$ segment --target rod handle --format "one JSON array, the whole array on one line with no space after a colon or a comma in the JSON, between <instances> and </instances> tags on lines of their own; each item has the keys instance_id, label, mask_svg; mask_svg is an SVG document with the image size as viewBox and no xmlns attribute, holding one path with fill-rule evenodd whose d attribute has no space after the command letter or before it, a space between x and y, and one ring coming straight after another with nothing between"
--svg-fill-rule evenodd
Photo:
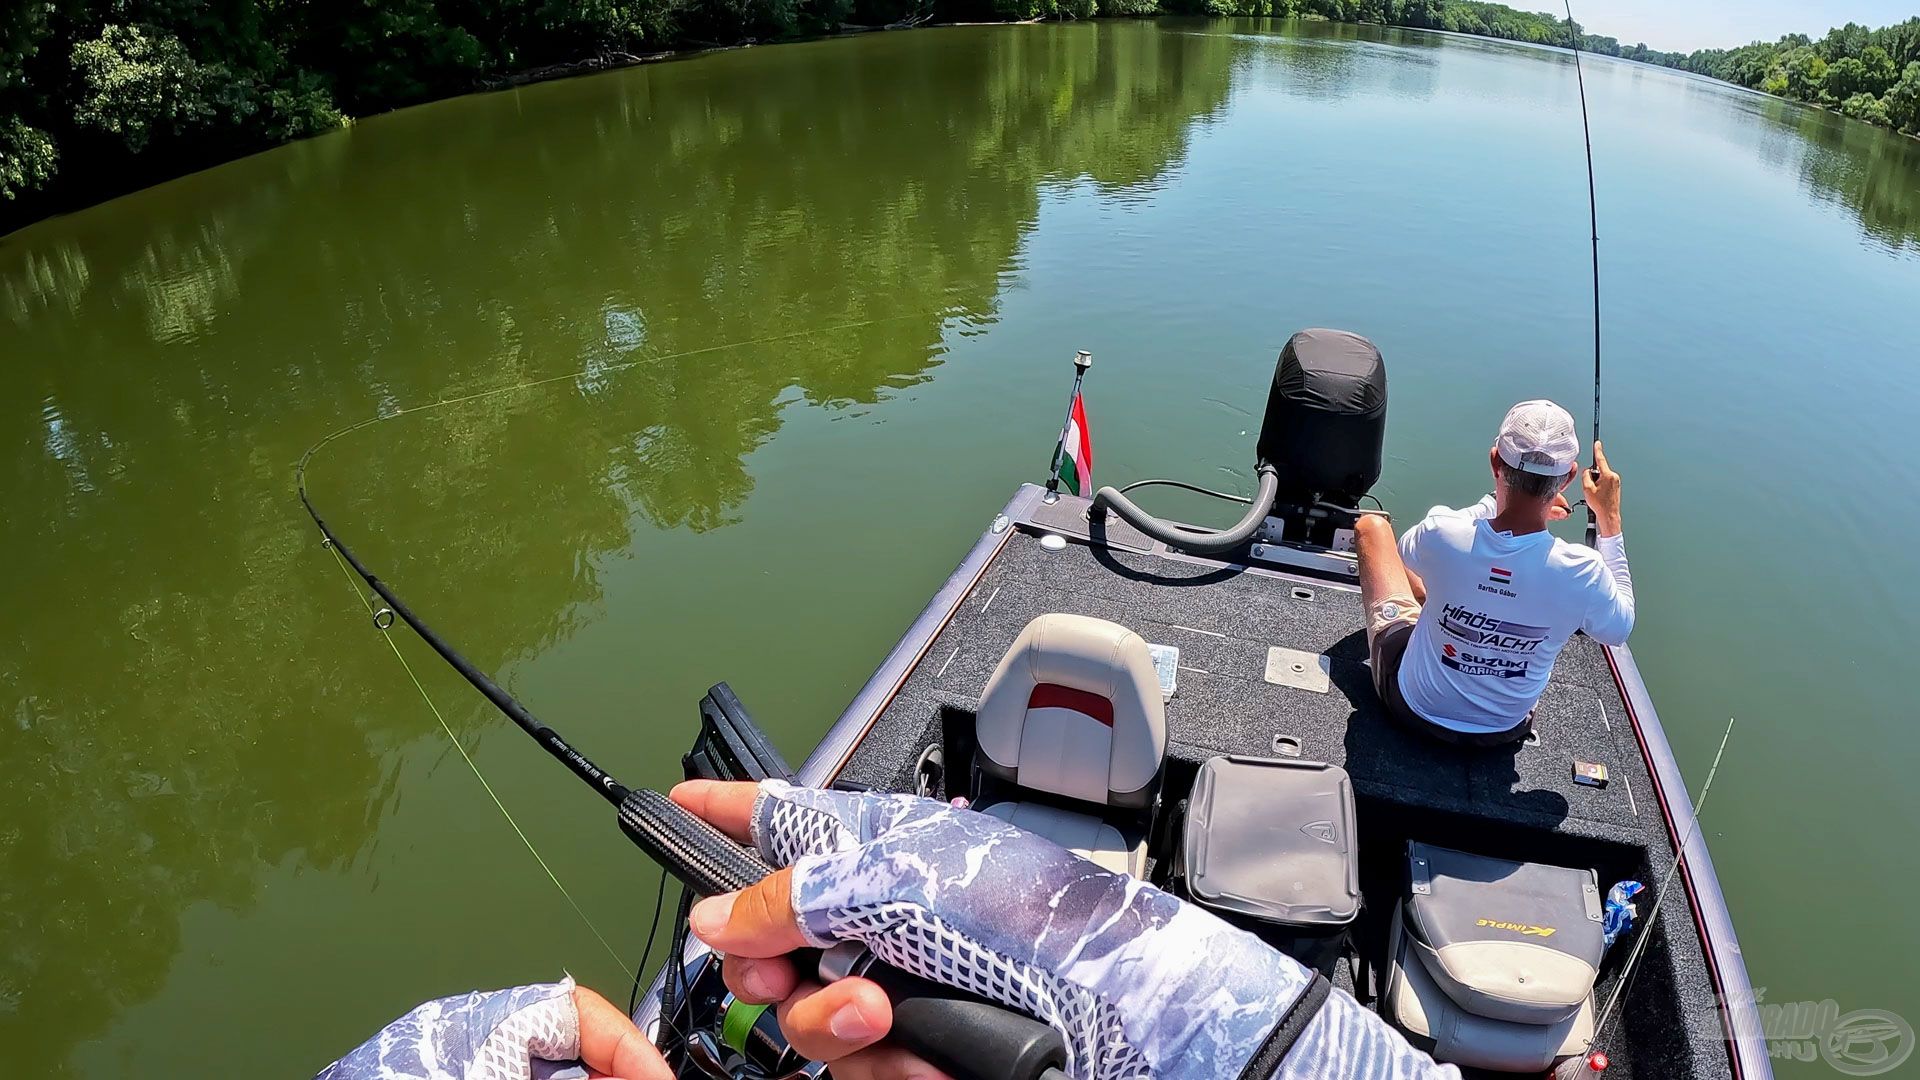
<instances>
[{"instance_id":1,"label":"rod handle","mask_svg":"<svg viewBox=\"0 0 1920 1080\"><path fill-rule=\"evenodd\" d=\"M1064 1039L1056 1029L1001 1005L960 990L926 980L887 965L874 963L862 974L886 990L894 1012L889 1040L959 1080L1040 1080L1062 1076L1068 1059Z\"/></svg>"},{"instance_id":2,"label":"rod handle","mask_svg":"<svg viewBox=\"0 0 1920 1080\"><path fill-rule=\"evenodd\" d=\"M663 793L645 788L630 791L617 810L620 828L650 858L699 895L712 896L745 889L771 873L773 869L709 823L682 808Z\"/></svg>"},{"instance_id":3,"label":"rod handle","mask_svg":"<svg viewBox=\"0 0 1920 1080\"><path fill-rule=\"evenodd\" d=\"M888 1039L960 1080L1047 1080L1050 1069L1057 1076L1066 1064L1065 1042L1055 1029L995 1002L918 977L869 959L858 967L858 974L880 984L892 1002L893 1022ZM684 810L659 791L633 789L619 806L619 826L647 855L700 895L715 895L746 888L772 872L772 868L704 820ZM821 957L819 950L799 950L792 959L803 970L818 969Z\"/></svg>"}]
</instances>

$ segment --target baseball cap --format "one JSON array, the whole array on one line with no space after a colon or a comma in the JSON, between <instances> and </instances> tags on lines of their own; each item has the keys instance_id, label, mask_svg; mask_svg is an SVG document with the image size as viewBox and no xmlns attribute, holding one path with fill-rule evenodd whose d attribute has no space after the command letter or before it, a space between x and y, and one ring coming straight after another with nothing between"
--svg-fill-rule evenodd
<instances>
[{"instance_id":1,"label":"baseball cap","mask_svg":"<svg viewBox=\"0 0 1920 1080\"><path fill-rule=\"evenodd\" d=\"M1525 472L1553 476L1564 476L1577 466L1580 446L1573 418L1565 409L1549 400L1528 400L1514 405L1503 418L1495 446L1502 461L1508 466Z\"/></svg>"}]
</instances>

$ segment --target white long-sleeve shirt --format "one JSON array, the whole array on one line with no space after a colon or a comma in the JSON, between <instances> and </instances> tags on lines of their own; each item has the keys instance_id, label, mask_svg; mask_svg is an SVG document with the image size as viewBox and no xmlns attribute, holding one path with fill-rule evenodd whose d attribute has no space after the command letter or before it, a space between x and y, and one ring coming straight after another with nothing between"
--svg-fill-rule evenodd
<instances>
[{"instance_id":1,"label":"white long-sleeve shirt","mask_svg":"<svg viewBox=\"0 0 1920 1080\"><path fill-rule=\"evenodd\" d=\"M1462 732L1505 731L1519 724L1540 698L1559 652L1574 632L1583 630L1602 644L1624 644L1635 621L1633 592L1622 536L1598 538L1598 550L1562 540L1545 531L1517 536L1494 530L1488 520L1496 513L1494 496L1459 511L1438 506L1401 538L1399 551L1407 567L1423 579L1428 595L1399 671L1400 689L1409 707L1430 722Z\"/></svg>"}]
</instances>

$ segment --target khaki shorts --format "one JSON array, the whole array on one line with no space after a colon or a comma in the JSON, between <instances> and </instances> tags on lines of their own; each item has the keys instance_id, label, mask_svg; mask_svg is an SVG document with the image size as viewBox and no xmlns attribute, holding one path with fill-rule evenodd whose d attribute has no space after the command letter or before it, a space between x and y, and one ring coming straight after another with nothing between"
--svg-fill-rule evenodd
<instances>
[{"instance_id":1,"label":"khaki shorts","mask_svg":"<svg viewBox=\"0 0 1920 1080\"><path fill-rule=\"evenodd\" d=\"M1422 610L1421 605L1410 596L1400 595L1388 597L1374 604L1367 614L1367 634L1371 658L1377 648L1376 642L1384 630L1394 625L1404 623L1409 629L1416 624Z\"/></svg>"},{"instance_id":2,"label":"khaki shorts","mask_svg":"<svg viewBox=\"0 0 1920 1080\"><path fill-rule=\"evenodd\" d=\"M1411 596L1392 596L1377 603L1368 611L1367 634L1371 672L1376 692L1389 711L1398 719L1413 722L1422 727L1432 727L1411 711L1400 691L1398 676L1401 663L1422 608Z\"/></svg>"},{"instance_id":3,"label":"khaki shorts","mask_svg":"<svg viewBox=\"0 0 1920 1080\"><path fill-rule=\"evenodd\" d=\"M1410 708L1401 691L1398 677L1404 656L1422 608L1410 597L1398 596L1382 600L1369 611L1367 631L1370 664L1375 688L1388 713L1401 723L1446 742L1470 746L1500 746L1522 741L1532 732L1532 713L1511 730L1490 732L1461 732L1430 722Z\"/></svg>"}]
</instances>

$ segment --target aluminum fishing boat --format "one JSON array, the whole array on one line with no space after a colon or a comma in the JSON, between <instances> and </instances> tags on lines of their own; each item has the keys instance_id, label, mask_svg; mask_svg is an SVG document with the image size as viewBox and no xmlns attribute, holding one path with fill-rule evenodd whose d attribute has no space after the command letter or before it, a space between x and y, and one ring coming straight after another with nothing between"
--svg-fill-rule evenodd
<instances>
[{"instance_id":1,"label":"aluminum fishing boat","mask_svg":"<svg viewBox=\"0 0 1920 1080\"><path fill-rule=\"evenodd\" d=\"M1306 330L1281 354L1259 442L1259 489L1239 526L1219 533L1154 518L1112 490L1090 498L1028 483L1015 490L793 777L799 782L960 797L1106 865L1179 892L1320 969L1424 1048L1474 1075L1542 1075L1576 1057L1587 1072L1603 1052L1610 1078L1771 1077L1738 941L1682 777L1631 651L1576 636L1559 656L1527 742L1502 749L1458 747L1390 719L1371 684L1352 546L1353 523L1379 470L1387 385L1378 352L1356 335ZM687 1077L808 1076L822 1071L788 1051L771 1014L728 999L713 957L685 942L635 1016ZM790 773L723 684L702 701L702 737L687 759L688 775L743 778ZM1615 882L1641 881L1637 925L1604 945L1605 899ZM1647 917L1672 871L1658 919Z\"/></svg>"}]
</instances>

